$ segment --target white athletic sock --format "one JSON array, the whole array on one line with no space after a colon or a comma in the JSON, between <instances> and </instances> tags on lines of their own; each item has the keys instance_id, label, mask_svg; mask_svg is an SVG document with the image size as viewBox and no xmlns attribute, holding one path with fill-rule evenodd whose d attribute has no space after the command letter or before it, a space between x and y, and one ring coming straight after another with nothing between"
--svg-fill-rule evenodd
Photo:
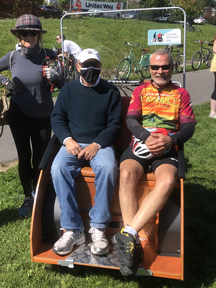
<instances>
[{"instance_id":1,"label":"white athletic sock","mask_svg":"<svg viewBox=\"0 0 216 288\"><path fill-rule=\"evenodd\" d=\"M139 244L140 242L138 234L138 232L134 229L128 225L124 228L124 232L127 232L134 235L136 238L136 244Z\"/></svg>"}]
</instances>

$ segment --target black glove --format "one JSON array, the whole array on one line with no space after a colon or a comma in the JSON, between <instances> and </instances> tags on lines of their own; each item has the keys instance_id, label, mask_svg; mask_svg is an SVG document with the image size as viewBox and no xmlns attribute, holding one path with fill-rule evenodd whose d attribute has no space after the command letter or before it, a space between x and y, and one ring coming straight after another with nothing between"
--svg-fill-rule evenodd
<instances>
[{"instance_id":1,"label":"black glove","mask_svg":"<svg viewBox=\"0 0 216 288\"><path fill-rule=\"evenodd\" d=\"M10 79L5 86L5 88L11 92L14 90L14 84Z\"/></svg>"},{"instance_id":2,"label":"black glove","mask_svg":"<svg viewBox=\"0 0 216 288\"><path fill-rule=\"evenodd\" d=\"M4 85L6 89L10 91L11 92L13 91L14 87L14 83L8 78L6 76L0 75L0 83Z\"/></svg>"}]
</instances>

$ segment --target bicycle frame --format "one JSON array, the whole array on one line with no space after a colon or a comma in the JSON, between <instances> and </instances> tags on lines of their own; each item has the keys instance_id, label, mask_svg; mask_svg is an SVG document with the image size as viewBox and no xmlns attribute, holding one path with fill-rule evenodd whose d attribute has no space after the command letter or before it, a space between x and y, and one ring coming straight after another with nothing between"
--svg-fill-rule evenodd
<instances>
[{"instance_id":1,"label":"bicycle frame","mask_svg":"<svg viewBox=\"0 0 216 288\"><path fill-rule=\"evenodd\" d=\"M132 64L136 67L139 65L141 65L140 62L138 62L132 52L132 47L129 54L129 56L125 56L130 60L131 64Z\"/></svg>"},{"instance_id":2,"label":"bicycle frame","mask_svg":"<svg viewBox=\"0 0 216 288\"><path fill-rule=\"evenodd\" d=\"M203 57L203 62L207 60L207 58L210 53L210 47L205 48L207 47L203 47L203 41L201 45L199 52L200 51ZM207 51L206 55L203 50L207 50Z\"/></svg>"},{"instance_id":3,"label":"bicycle frame","mask_svg":"<svg viewBox=\"0 0 216 288\"><path fill-rule=\"evenodd\" d=\"M144 68L144 67L148 67L149 65L149 59L150 55L148 54L142 53L141 58L140 56L140 61L138 62L135 57L133 53L132 52L133 47L132 46L129 54L129 56L125 56L129 59L132 65L133 64L135 66L136 72L139 72L141 70L140 67L140 66Z\"/></svg>"},{"instance_id":4,"label":"bicycle frame","mask_svg":"<svg viewBox=\"0 0 216 288\"><path fill-rule=\"evenodd\" d=\"M206 41L194 40L194 42L196 42L200 43L200 49L194 53L193 57L192 58L192 68L197 71L202 63L206 63L206 66L210 67L210 64L213 57L213 52L210 46L212 46L214 45L210 43L212 42ZM204 42L205 43L208 44L208 47L203 47ZM208 50L207 51L205 55L204 50Z\"/></svg>"},{"instance_id":5,"label":"bicycle frame","mask_svg":"<svg viewBox=\"0 0 216 288\"><path fill-rule=\"evenodd\" d=\"M140 61L140 65L143 67L148 67L150 65L149 58L150 58L150 54L142 54L141 57Z\"/></svg>"},{"instance_id":6,"label":"bicycle frame","mask_svg":"<svg viewBox=\"0 0 216 288\"><path fill-rule=\"evenodd\" d=\"M181 57L185 56L181 53L180 48L183 48L183 44L179 44L177 45L167 45L166 47L166 51L172 55L174 67L176 71L181 72L182 72L182 71L184 67L184 65ZM176 53L174 58L172 53ZM175 48L178 50L173 50L173 48Z\"/></svg>"},{"instance_id":7,"label":"bicycle frame","mask_svg":"<svg viewBox=\"0 0 216 288\"><path fill-rule=\"evenodd\" d=\"M207 60L209 55L210 54L212 50L210 46L213 46L213 44L212 44L208 41L204 41L194 40L194 42L197 42L201 44L200 49L197 51L201 51L199 52L201 53L203 58L203 62ZM203 45L204 43L208 44L208 47L204 47ZM207 51L206 55L203 50L207 50Z\"/></svg>"}]
</instances>

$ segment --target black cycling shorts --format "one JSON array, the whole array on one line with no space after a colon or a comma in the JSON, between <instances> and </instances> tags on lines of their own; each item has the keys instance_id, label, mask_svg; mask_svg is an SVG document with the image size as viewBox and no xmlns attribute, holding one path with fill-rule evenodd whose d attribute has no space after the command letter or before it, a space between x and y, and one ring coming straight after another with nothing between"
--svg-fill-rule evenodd
<instances>
[{"instance_id":1,"label":"black cycling shorts","mask_svg":"<svg viewBox=\"0 0 216 288\"><path fill-rule=\"evenodd\" d=\"M144 171L148 171L150 165L152 171L155 172L156 168L163 164L168 164L172 165L178 169L178 154L176 151L172 150L169 152L160 157L154 157L150 159L144 159L134 155L132 151L132 147L134 147L131 145L124 151L120 159L120 163L126 160L131 159L135 160L143 167Z\"/></svg>"}]
</instances>

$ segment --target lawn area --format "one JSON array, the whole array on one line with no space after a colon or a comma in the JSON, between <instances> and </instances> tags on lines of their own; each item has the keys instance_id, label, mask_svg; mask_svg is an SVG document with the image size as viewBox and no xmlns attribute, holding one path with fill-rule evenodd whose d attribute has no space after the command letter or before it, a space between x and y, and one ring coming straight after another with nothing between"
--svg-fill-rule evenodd
<instances>
[{"instance_id":1,"label":"lawn area","mask_svg":"<svg viewBox=\"0 0 216 288\"><path fill-rule=\"evenodd\" d=\"M147 45L148 41L148 30L157 29L172 29L177 28L181 29L182 42L183 44L183 29L182 24L176 23L171 23L144 21L133 19L128 20L88 17L84 16L77 18L71 15L70 18L64 18L63 23L63 32L66 38L75 42L83 49L90 48L94 48L100 53L102 64L101 77L107 79L113 79L116 75L116 70L119 63L125 56L129 55L130 47L124 44L126 40L132 44L138 43L143 47L149 49L149 54L160 48L165 49L166 45ZM210 41L213 40L215 33L215 29L214 25L209 24L197 25L201 28L201 32L186 32L186 71L192 71L191 60L193 55L200 47L199 43L194 42L194 40ZM16 19L3 19L0 21L1 33L1 43L0 58L10 51L15 49L17 39L11 34L9 30L15 27ZM47 19L41 18L43 29L49 31L43 35L43 46L46 48L53 49L53 47L61 47L55 40L57 35L61 33L60 26L60 19ZM141 77L139 73L137 74L133 73L135 67L132 65L132 71L130 75L130 80L140 80ZM135 47L132 52L139 61L142 53L139 47ZM2 74L10 78L10 71L3 71ZM200 69L209 68L203 63L202 63ZM53 93L53 97L58 95L58 91ZM174 60L177 53L172 53Z\"/></svg>"},{"instance_id":2,"label":"lawn area","mask_svg":"<svg viewBox=\"0 0 216 288\"><path fill-rule=\"evenodd\" d=\"M134 19L126 20L119 19L97 18L83 16L79 18L64 18L63 23L63 32L68 40L71 40L77 43L82 49L89 48L93 48L99 51L102 61L102 76L107 79L115 77L118 64L125 56L129 54L130 47L124 44L126 40L132 44L139 43L142 47L150 49L149 54L160 48L165 48L165 45L147 45L148 41L148 30L157 29L168 29L180 28L183 42L183 29L182 24L176 23L170 23L143 21ZM201 44L193 42L196 40L209 41L213 40L215 33L215 27L210 24L199 25L201 32L187 32L186 36L186 49L187 71L191 71L192 70L190 62L195 51L199 50ZM43 28L49 32L43 35L43 44L45 48L53 49L53 47L61 47L55 40L57 35L60 34L60 19L46 19L40 18ZM15 27L16 18L11 20L1 20L0 24L1 30L1 46L0 57L1 57L11 50L14 50L17 42L16 38L9 32L9 29ZM137 47L132 51L137 59L140 59L141 53L141 49ZM201 68L205 68L204 64Z\"/></svg>"},{"instance_id":3,"label":"lawn area","mask_svg":"<svg viewBox=\"0 0 216 288\"><path fill-rule=\"evenodd\" d=\"M185 159L186 169L185 192L185 280L184 282L159 278L145 277L132 277L128 278L122 277L118 271L114 271L97 268L92 268L77 266L73 269L52 265L37 263L32 263L30 259L30 243L29 239L30 231L30 218L22 220L17 217L18 209L22 203L23 199L23 194L18 175L17 166L13 167L6 172L0 172L0 236L2 248L0 251L0 287L70 287L119 287L135 288L142 287L155 288L159 287L164 288L209 288L216 287L216 275L215 271L216 263L216 250L215 246L216 230L216 211L215 207L216 199L216 182L215 177L216 171L215 160L216 156L215 137L215 119L207 117L210 107L210 103L205 103L201 105L194 106L195 116L198 122L194 136L185 145Z\"/></svg>"}]
</instances>

